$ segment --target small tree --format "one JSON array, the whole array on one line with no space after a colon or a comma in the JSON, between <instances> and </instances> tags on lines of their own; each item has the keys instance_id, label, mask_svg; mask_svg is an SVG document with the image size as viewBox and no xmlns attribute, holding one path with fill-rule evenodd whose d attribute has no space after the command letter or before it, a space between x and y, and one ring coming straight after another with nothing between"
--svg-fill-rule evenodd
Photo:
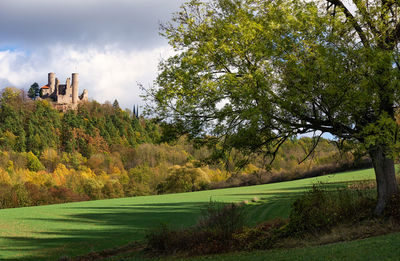
<instances>
[{"instance_id":1,"label":"small tree","mask_svg":"<svg viewBox=\"0 0 400 261\"><path fill-rule=\"evenodd\" d=\"M32 98L30 99L35 99L39 96L40 90L38 83L34 82L36 83L33 83L30 87L28 91L28 97Z\"/></svg>"},{"instance_id":2,"label":"small tree","mask_svg":"<svg viewBox=\"0 0 400 261\"><path fill-rule=\"evenodd\" d=\"M120 103L116 100L118 99L115 99L112 105L114 109L120 109L119 104Z\"/></svg>"}]
</instances>

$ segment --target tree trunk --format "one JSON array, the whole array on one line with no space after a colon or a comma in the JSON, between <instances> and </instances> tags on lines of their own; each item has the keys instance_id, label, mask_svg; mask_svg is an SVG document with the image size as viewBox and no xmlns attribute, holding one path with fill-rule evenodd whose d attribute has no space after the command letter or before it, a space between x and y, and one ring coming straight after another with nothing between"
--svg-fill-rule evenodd
<instances>
[{"instance_id":1,"label":"tree trunk","mask_svg":"<svg viewBox=\"0 0 400 261\"><path fill-rule=\"evenodd\" d=\"M394 159L389 158L385 155L384 151L381 147L377 147L370 151L370 156L371 156L375 172L377 185L378 198L376 207L374 211L375 215L381 215L386 206L386 204L392 195L399 192L399 190L395 174Z\"/></svg>"}]
</instances>

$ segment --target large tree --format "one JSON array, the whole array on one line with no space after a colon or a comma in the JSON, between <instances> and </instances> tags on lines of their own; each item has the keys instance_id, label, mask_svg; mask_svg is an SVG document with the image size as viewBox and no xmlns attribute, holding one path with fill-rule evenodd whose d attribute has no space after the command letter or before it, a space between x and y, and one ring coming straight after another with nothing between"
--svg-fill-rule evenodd
<instances>
[{"instance_id":1,"label":"large tree","mask_svg":"<svg viewBox=\"0 0 400 261\"><path fill-rule=\"evenodd\" d=\"M376 175L378 200L375 212L380 215L392 194L399 192L395 176L394 160L398 147L398 126L394 118L399 100L399 60L398 43L400 38L399 1L391 0L355 0L351 1L333 0L308 1L294 0L216 0L204 2L193 0L184 5L169 23L162 25L162 33L176 50L176 55L160 63L160 73L154 86L148 90L148 97L156 104L153 111L168 121L174 120L185 123L193 135L211 134L222 139L224 146L237 148L250 152L274 152L287 138L304 133L315 132L319 135L330 133L340 140L349 140L362 146L372 159Z\"/></svg>"}]
</instances>

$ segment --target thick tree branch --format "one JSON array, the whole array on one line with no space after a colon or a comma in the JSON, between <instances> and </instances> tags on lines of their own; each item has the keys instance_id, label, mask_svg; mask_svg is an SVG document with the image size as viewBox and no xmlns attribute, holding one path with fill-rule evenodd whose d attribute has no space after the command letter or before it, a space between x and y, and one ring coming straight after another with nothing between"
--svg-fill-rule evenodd
<instances>
[{"instance_id":1,"label":"thick tree branch","mask_svg":"<svg viewBox=\"0 0 400 261\"><path fill-rule=\"evenodd\" d=\"M388 35L386 39L387 48L388 50L392 50L396 45L397 43L400 39L400 22L399 22Z\"/></svg>"},{"instance_id":2,"label":"thick tree branch","mask_svg":"<svg viewBox=\"0 0 400 261\"><path fill-rule=\"evenodd\" d=\"M326 0L330 3L341 8L344 13L346 17L351 23L353 27L356 31L361 40L361 41L365 47L369 47L370 45L365 33L355 18L341 0Z\"/></svg>"},{"instance_id":3,"label":"thick tree branch","mask_svg":"<svg viewBox=\"0 0 400 261\"><path fill-rule=\"evenodd\" d=\"M364 3L360 0L353 0L354 3L358 9L364 20L365 20L374 36L377 37L381 34L375 26L371 18L371 16L368 12Z\"/></svg>"}]
</instances>

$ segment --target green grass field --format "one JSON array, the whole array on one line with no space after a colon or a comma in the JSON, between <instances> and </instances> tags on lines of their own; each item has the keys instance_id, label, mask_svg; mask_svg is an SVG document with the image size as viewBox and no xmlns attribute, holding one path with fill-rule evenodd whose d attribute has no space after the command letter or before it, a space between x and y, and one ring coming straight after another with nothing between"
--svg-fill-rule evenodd
<instances>
[{"instance_id":1,"label":"green grass field","mask_svg":"<svg viewBox=\"0 0 400 261\"><path fill-rule=\"evenodd\" d=\"M191 258L190 261L200 261L209 260L228 261L232 260L239 261L263 261L267 260L282 261L292 261L296 260L307 261L313 260L314 261L342 261L346 260L353 261L376 260L391 260L395 261L400 259L400 233L399 233L348 242L343 242L321 246L293 249L289 249L266 251L257 251L251 252L233 253L216 256L201 257ZM189 260L187 259L183 259L178 261Z\"/></svg>"},{"instance_id":2,"label":"green grass field","mask_svg":"<svg viewBox=\"0 0 400 261\"><path fill-rule=\"evenodd\" d=\"M326 245L293 249L282 249L261 251L243 252L206 256L179 259L169 258L162 260L169 261L203 261L207 260L226 261L264 261L268 260L279 261L339 261L358 261L373 260L398 261L400 258L400 232L392 234L353 241L330 244ZM104 259L110 261L122 260L127 261L149 261L149 259L144 258L139 255L132 257L122 255L118 258Z\"/></svg>"},{"instance_id":3,"label":"green grass field","mask_svg":"<svg viewBox=\"0 0 400 261\"><path fill-rule=\"evenodd\" d=\"M70 257L126 244L133 241L142 239L146 230L161 223L165 223L175 227L186 226L194 224L201 210L210 200L223 202L246 201L258 196L260 202L248 206L248 218L252 224L271 218L288 216L290 205L296 197L316 183L322 182L327 183L345 182L355 180L374 179L373 170L369 169L294 181L255 186L166 195L138 197L63 204L13 209L0 210L0 260L54 260L65 256Z\"/></svg>"}]
</instances>

